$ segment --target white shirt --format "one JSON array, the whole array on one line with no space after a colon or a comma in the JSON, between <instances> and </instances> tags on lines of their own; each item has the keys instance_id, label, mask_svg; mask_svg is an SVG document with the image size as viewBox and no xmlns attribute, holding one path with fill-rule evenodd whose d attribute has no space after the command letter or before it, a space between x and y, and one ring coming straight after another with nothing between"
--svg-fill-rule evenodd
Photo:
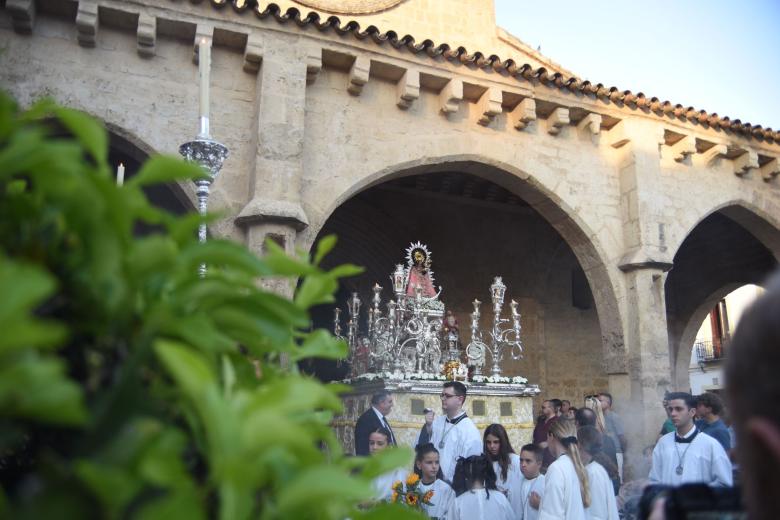
<instances>
[{"instance_id":1,"label":"white shirt","mask_svg":"<svg viewBox=\"0 0 780 520\"><path fill-rule=\"evenodd\" d=\"M403 484L410 471L398 468L375 478L372 483L375 490L374 498L378 500L386 501L390 499L393 491L392 486L396 481L401 481Z\"/></svg>"},{"instance_id":2,"label":"white shirt","mask_svg":"<svg viewBox=\"0 0 780 520\"><path fill-rule=\"evenodd\" d=\"M597 462L593 461L586 465L586 470L588 475L591 503L589 507L585 509L587 518L591 520L618 520L619 518L617 505L613 485L605 469Z\"/></svg>"},{"instance_id":3,"label":"white shirt","mask_svg":"<svg viewBox=\"0 0 780 520\"><path fill-rule=\"evenodd\" d=\"M501 467L498 461L494 461L492 464L497 477L497 489L505 494L515 514L515 518L521 518L523 505L520 494L520 482L522 478L522 474L520 468L520 459L518 455L514 453L509 453L509 465L507 469L507 479L503 480Z\"/></svg>"},{"instance_id":4,"label":"white shirt","mask_svg":"<svg viewBox=\"0 0 780 520\"><path fill-rule=\"evenodd\" d=\"M419 490L423 493L433 489L433 494L430 505L422 503L422 508L428 517L435 518L445 518L455 498L455 493L451 486L442 480L438 479L431 484L425 484L420 481Z\"/></svg>"},{"instance_id":5,"label":"white shirt","mask_svg":"<svg viewBox=\"0 0 780 520\"><path fill-rule=\"evenodd\" d=\"M663 435L656 445L653 452L652 467L648 478L652 484L662 484L676 486L685 483L693 483L697 482L719 487L733 485L732 472L732 466L725 451L719 442L708 435L699 432L691 443L675 443L675 431ZM676 471L677 466L682 466L682 474L678 475ZM685 437L693 436L694 427Z\"/></svg>"},{"instance_id":6,"label":"white shirt","mask_svg":"<svg viewBox=\"0 0 780 520\"><path fill-rule=\"evenodd\" d=\"M579 480L573 463L567 454L563 454L550 465L545 476L545 488L540 507L539 520L586 520L585 510L583 506Z\"/></svg>"},{"instance_id":7,"label":"white shirt","mask_svg":"<svg viewBox=\"0 0 780 520\"><path fill-rule=\"evenodd\" d=\"M522 504L522 508L518 517L519 520L537 520L539 517L539 509L533 508L529 502L531 492L536 492L540 497L544 497L545 476L541 474L533 479L526 479L521 473L521 479L518 493Z\"/></svg>"},{"instance_id":8,"label":"white shirt","mask_svg":"<svg viewBox=\"0 0 780 520\"><path fill-rule=\"evenodd\" d=\"M499 490L492 490L488 492L484 489L478 489L465 492L456 498L448 515L448 520L511 520L515 517L513 511L506 497Z\"/></svg>"},{"instance_id":9,"label":"white shirt","mask_svg":"<svg viewBox=\"0 0 780 520\"><path fill-rule=\"evenodd\" d=\"M446 416L438 416L433 420L431 441L439 452L441 469L446 480L452 483L457 458L483 454L483 443L478 430L471 419L467 416L455 424L446 423Z\"/></svg>"}]
</instances>

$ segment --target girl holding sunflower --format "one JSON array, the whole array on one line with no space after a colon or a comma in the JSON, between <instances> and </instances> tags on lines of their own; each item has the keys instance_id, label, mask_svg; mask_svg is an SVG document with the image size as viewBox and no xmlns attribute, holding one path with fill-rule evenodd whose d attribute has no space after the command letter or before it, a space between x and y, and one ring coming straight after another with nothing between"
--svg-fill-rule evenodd
<instances>
[{"instance_id":1,"label":"girl holding sunflower","mask_svg":"<svg viewBox=\"0 0 780 520\"><path fill-rule=\"evenodd\" d=\"M452 502L455 498L455 493L451 486L443 480L439 460L439 452L431 442L417 447L415 461L415 472L420 481L417 487L418 492L422 494L422 509L429 518L440 519L445 518Z\"/></svg>"}]
</instances>

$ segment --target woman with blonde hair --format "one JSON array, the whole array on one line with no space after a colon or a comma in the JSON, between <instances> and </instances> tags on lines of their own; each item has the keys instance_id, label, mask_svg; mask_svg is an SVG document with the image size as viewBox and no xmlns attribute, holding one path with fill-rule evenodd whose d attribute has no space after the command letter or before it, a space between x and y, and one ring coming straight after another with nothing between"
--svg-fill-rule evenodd
<instances>
[{"instance_id":1,"label":"woman with blonde hair","mask_svg":"<svg viewBox=\"0 0 780 520\"><path fill-rule=\"evenodd\" d=\"M588 396L585 400L585 406L593 411L596 417L596 427L600 433L607 435L606 424L603 411L600 402L596 396Z\"/></svg>"},{"instance_id":2,"label":"woman with blonde hair","mask_svg":"<svg viewBox=\"0 0 780 520\"><path fill-rule=\"evenodd\" d=\"M588 475L581 458L577 442L577 430L573 421L565 419L559 419L550 428L548 435L548 446L556 460L549 466L545 479L544 495L541 502L539 514L539 520L587 520L585 509L589 507L591 502Z\"/></svg>"}]
</instances>

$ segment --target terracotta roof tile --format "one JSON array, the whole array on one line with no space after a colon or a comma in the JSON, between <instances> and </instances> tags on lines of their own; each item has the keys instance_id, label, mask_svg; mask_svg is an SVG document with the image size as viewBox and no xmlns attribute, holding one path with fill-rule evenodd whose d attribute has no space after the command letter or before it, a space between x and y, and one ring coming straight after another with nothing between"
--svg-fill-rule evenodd
<instances>
[{"instance_id":1,"label":"terracotta roof tile","mask_svg":"<svg viewBox=\"0 0 780 520\"><path fill-rule=\"evenodd\" d=\"M635 94L628 90L621 90L574 77L567 77L558 72L551 73L544 67L534 68L527 63L519 65L511 59L503 60L494 54L488 56L478 51L471 54L462 46L454 48L446 43L437 45L429 38L418 43L413 36L407 34L401 37L394 31L381 32L376 26L370 25L362 31L359 23L353 20L344 24L336 15L325 18L317 12L311 11L304 16L297 8L290 8L283 12L276 3L262 3L258 0L209 0L217 10L230 4L234 11L241 13L251 10L260 19L271 17L281 24L293 23L300 27L312 26L323 32L332 31L340 35L350 34L358 40L372 39L378 45L388 44L397 49L404 48L415 54L425 54L432 58L440 57L478 68L490 68L497 72L504 73L519 80L536 81L548 87L568 90L572 92L596 97L603 101L609 101L617 105L635 106L647 109L659 115L669 114L718 129L726 130L748 138L762 139L780 143L780 132L725 117L691 107L686 107L653 97L649 99L642 92Z\"/></svg>"}]
</instances>

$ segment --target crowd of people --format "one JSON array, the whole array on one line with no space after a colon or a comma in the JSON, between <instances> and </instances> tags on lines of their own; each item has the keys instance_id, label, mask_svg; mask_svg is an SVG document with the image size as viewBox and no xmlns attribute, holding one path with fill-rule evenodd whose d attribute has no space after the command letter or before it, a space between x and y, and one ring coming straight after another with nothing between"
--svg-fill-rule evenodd
<instances>
[{"instance_id":1,"label":"crowd of people","mask_svg":"<svg viewBox=\"0 0 780 520\"><path fill-rule=\"evenodd\" d=\"M733 490L735 473L735 439L742 439L738 447L741 479L751 519L775 518L780 509L780 478L780 410L762 407L762 394L780 396L780 387L774 374L780 363L780 282L743 317L743 326L735 336L732 348L744 354L732 361L727 369L733 428L724 422L724 405L718 394L706 393L696 397L684 392L667 393L662 402L668 418L660 427L656 444L642 449L648 468L633 470L633 481L624 482L623 455L629 447L620 416L612 409L613 399L609 393L587 396L579 409L560 399L544 400L531 442L515 450L503 425L489 424L482 436L464 409L468 388L457 380L444 383L441 394L442 416L426 409L426 420L417 438L414 470L420 479L420 487L434 499L421 505L429 518L510 519L602 519L615 520L635 515L644 488L702 485L709 489ZM367 445L369 455L396 443L386 416L392 408L392 395L385 391L375 395L370 409L359 419L355 434L356 446ZM390 499L392 482L404 479L406 472L401 470L375 479L377 499ZM645 515L652 519L677 518L663 508L673 494L654 501Z\"/></svg>"}]
</instances>

